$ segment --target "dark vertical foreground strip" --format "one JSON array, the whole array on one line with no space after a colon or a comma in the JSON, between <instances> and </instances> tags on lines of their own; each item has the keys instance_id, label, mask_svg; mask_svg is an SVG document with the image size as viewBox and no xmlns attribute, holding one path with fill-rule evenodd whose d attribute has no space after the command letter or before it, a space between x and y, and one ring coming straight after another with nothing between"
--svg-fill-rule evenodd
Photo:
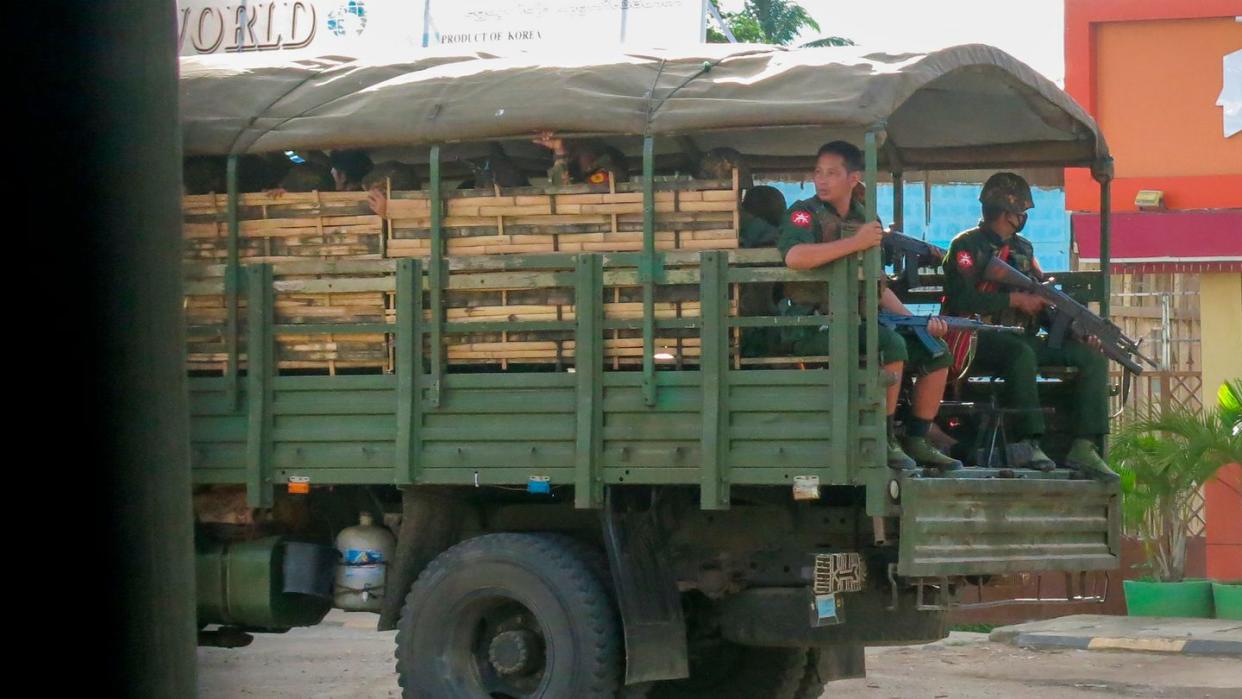
<instances>
[{"instance_id":1,"label":"dark vertical foreground strip","mask_svg":"<svg viewBox=\"0 0 1242 699\"><path fill-rule=\"evenodd\" d=\"M177 116L176 3L172 0L121 0L114 2L49 2L12 7L21 23L7 54L18 59L6 67L7 92L23 102L24 111L6 128L7 174L18 178L25 225L15 229L8 219L6 268L38 276L19 283L29 315L10 330L23 341L25 364L6 361L10 403L25 426L10 431L10 475L30 482L6 485L10 504L34 504L42 515L26 522L33 526L66 525L64 533L47 537L41 547L58 570L44 574L47 588L8 609L39 615L23 628L49 636L48 642L22 641L43 660L30 668L50 694L79 683L97 696L192 697L195 693L194 581L186 384L182 366L180 243L181 146Z\"/></svg>"}]
</instances>

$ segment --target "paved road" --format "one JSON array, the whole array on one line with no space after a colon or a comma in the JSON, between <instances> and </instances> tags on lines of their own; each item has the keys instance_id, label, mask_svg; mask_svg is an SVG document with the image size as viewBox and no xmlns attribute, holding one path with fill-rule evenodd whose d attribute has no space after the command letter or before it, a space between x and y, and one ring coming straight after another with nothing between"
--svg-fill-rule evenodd
<instances>
[{"instance_id":1,"label":"paved road","mask_svg":"<svg viewBox=\"0 0 1242 699\"><path fill-rule=\"evenodd\" d=\"M824 699L879 699L902 698L951 699L1073 699L1089 697L1154 697L1242 699L1242 664L1235 659L1108 651L1031 651L989 642L985 634L954 634L945 641L927 646L868 649L868 679L833 683ZM344 698L399 697L392 657L394 632L378 633L363 626L373 622L374 616L333 613L325 624L280 635L259 635L250 647L235 650L204 648L198 650L200 695L206 699L229 697L339 697Z\"/></svg>"}]
</instances>

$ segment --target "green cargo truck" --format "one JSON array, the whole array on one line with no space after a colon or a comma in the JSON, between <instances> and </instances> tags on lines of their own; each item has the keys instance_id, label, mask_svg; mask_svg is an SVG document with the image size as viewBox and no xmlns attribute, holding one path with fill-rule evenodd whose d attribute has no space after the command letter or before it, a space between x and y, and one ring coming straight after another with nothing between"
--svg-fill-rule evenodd
<instances>
[{"instance_id":1,"label":"green cargo truck","mask_svg":"<svg viewBox=\"0 0 1242 699\"><path fill-rule=\"evenodd\" d=\"M1046 474L987 462L941 477L886 468L882 380L877 365L877 282L884 273L878 248L809 273L787 270L774 250L696 249L684 241L661 247L658 229L712 187L683 177L696 153L726 145L745 153L756 178L806 173L821 142L844 137L865 148L869 193L883 168L900 185L904 172L1019 167L1085 167L1100 181L1107 237L1109 151L1093 120L1062 91L1021 63L989 46L962 46L925 55L703 46L695 52L612 55L538 63L523 57L446 56L390 61L330 57L308 60L239 56L182 59L182 118L186 155L228 158L228 186L214 210L186 220L220 230L217 259L187 263L187 294L220 293L216 326L188 328L188 339L214 333L221 366L190 373L192 444L198 536L200 625L217 640L317 623L333 604L334 539L366 512L395 529L393 548L379 588L364 590L377 605L379 629L397 629L397 669L406 697L816 697L828 680L863 675L865 646L931 642L947 635L946 614L968 586L1010 573L1109 571L1118 563L1118 488L1059 468ZM471 146L501 141L533 179L546 162L521 158L521 145L542 130L604 139L639 163L631 183L484 191L489 198L594 195L631 209L599 209L604 245L629 223L638 245L627 250L454 255L450 229ZM428 184L420 192L386 192L390 206L415 206L424 255L398 258L396 212L367 255L294 261L255 247L249 216L279 216L280 201L257 205L237 191L248 154L348 147L390 152L422 167ZM744 287L817 280L829 287L830 314L810 318L740 315L734 301ZM474 319L451 310L449 298L475 292L560 294L568 311L551 318ZM746 333L810 323L834 328L829 357L741 357L737 339ZM365 294L388 300L378 317L344 322L280 310L289 295ZM555 337L556 360L476 362L458 351L462 337ZM339 349L360 336L378 337L387 353L378 367L347 366ZM964 380L958 420L981 427L983 406L994 384ZM1083 301L1107 299L1107 277L1079 273L1061 279ZM314 217L335 201L365 219L357 199L327 192L308 208L291 194L288 206ZM531 236L586 209L519 219ZM660 313L671 289L694 302L696 313ZM305 337L306 363L284 362L289 336ZM620 288L637 311L610 312Z\"/></svg>"}]
</instances>

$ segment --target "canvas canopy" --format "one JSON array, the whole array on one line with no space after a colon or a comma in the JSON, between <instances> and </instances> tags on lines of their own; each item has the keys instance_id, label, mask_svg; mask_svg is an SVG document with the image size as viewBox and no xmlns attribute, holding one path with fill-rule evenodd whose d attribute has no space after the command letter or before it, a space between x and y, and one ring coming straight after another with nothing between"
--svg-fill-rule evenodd
<instances>
[{"instance_id":1,"label":"canvas canopy","mask_svg":"<svg viewBox=\"0 0 1242 699\"><path fill-rule=\"evenodd\" d=\"M545 129L565 136L594 135L617 141L640 136L689 137L696 148L729 145L756 159L761 170L801 162L829 137L860 141L866 130L881 127L882 159L891 170L1013 166L1099 166L1107 161L1107 147L1093 119L1058 86L1003 51L986 45L963 45L923 54L878 53L857 47L797 49L749 45L703 45L686 50L552 55L424 54L412 59L381 55L294 57L282 54L211 55L181 59L181 114L186 154L241 154L293 149L355 147L374 148L528 138Z\"/></svg>"}]
</instances>

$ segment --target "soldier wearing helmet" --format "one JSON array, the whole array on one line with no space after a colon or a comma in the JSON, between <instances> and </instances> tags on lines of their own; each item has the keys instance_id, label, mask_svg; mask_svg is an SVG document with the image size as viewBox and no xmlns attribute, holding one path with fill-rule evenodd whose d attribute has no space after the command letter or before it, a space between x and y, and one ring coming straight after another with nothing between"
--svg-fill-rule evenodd
<instances>
[{"instance_id":1,"label":"soldier wearing helmet","mask_svg":"<svg viewBox=\"0 0 1242 699\"><path fill-rule=\"evenodd\" d=\"M738 171L739 189L750 189L753 185L753 180L749 166L742 154L734 148L726 147L718 147L708 151L700 158L696 172L697 179L714 180L731 180L735 169Z\"/></svg>"},{"instance_id":2,"label":"soldier wearing helmet","mask_svg":"<svg viewBox=\"0 0 1242 699\"><path fill-rule=\"evenodd\" d=\"M945 275L943 313L947 315L979 315L990 322L1028 327L1027 335L980 332L974 366L984 372L1005 378L1001 407L1014 410L1008 432L1016 441L1010 451L1010 465L1048 471L1056 465L1040 448L1039 440L1046 428L1038 392L1037 376L1039 366L1065 366L1077 368L1070 419L1075 438L1066 459L1067 465L1093 477L1109 480L1117 478L1098 454L1096 445L1108 430L1107 360L1089 344L1067 339L1061 348L1051 348L1037 334L1045 301L1034 294L1007 291L981 277L991 258L998 257L1034 279L1043 279L1030 241L1018 234L1025 228L1033 201L1030 185L1016 173L1000 172L987 179L980 193L982 218L977 227L959 234L953 241L944 261Z\"/></svg>"},{"instance_id":3,"label":"soldier wearing helmet","mask_svg":"<svg viewBox=\"0 0 1242 699\"><path fill-rule=\"evenodd\" d=\"M595 184L607 184L610 179L615 182L625 182L629 179L627 162L624 155L614 147L608 146L597 139L570 140L552 136L552 132L543 132L532 142L553 151L553 165L548 171L549 182L553 185L560 186L576 183Z\"/></svg>"}]
</instances>

